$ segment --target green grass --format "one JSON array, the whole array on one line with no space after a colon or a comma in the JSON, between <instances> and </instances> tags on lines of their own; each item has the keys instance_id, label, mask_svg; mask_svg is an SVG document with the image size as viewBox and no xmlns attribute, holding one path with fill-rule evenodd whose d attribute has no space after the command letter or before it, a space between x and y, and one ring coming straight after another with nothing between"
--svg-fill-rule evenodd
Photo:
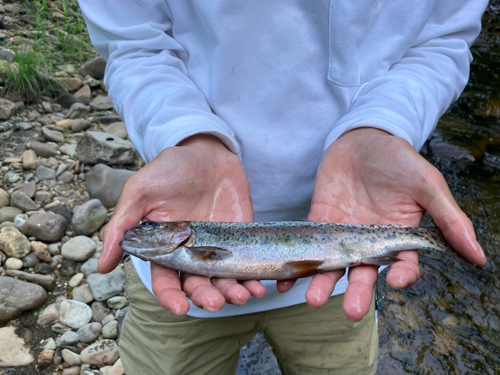
<instances>
[{"instance_id":1,"label":"green grass","mask_svg":"<svg viewBox=\"0 0 500 375\"><path fill-rule=\"evenodd\" d=\"M3 69L7 78L5 82L5 93L16 91L22 95L30 102L38 102L41 93L46 92L58 93L54 85L47 87L48 82L43 75L57 70L57 65L63 63L73 64L77 70L84 63L97 55L91 44L84 21L76 0L62 0L58 7L54 2L47 0L24 0L22 8L17 12L29 14L32 18L31 27L32 32L28 35L24 31L16 34L30 38L33 42L33 50L15 51L14 64L3 64ZM59 18L51 19L54 10L63 15Z\"/></svg>"}]
</instances>

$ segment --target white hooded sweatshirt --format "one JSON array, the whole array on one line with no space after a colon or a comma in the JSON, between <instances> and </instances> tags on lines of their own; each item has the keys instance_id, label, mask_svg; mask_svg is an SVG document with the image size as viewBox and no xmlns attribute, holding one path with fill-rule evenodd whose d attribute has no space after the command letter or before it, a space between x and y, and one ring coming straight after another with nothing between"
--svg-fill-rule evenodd
<instances>
[{"instance_id":1,"label":"white hooded sweatshirt","mask_svg":"<svg viewBox=\"0 0 500 375\"><path fill-rule=\"evenodd\" d=\"M143 158L149 162L163 150L196 133L213 134L222 140L228 148L240 157L251 187L256 221L294 220L307 218L316 171L326 148L342 134L353 128L367 126L379 128L405 139L418 151L435 127L439 118L462 91L468 79L471 58L469 47L479 33L481 17L488 0L118 0L79 0L93 44L107 61L105 83L117 111L125 122L129 136ZM219 313L209 313L192 305L188 315L200 317L216 317L256 312L305 302L304 294L310 279L301 279L288 293L277 293L273 281L264 282L268 290L264 299L252 299L244 306L226 305ZM151 290L149 264L133 257L133 262L143 283ZM344 293L347 283L345 276L337 285L334 294Z\"/></svg>"}]
</instances>

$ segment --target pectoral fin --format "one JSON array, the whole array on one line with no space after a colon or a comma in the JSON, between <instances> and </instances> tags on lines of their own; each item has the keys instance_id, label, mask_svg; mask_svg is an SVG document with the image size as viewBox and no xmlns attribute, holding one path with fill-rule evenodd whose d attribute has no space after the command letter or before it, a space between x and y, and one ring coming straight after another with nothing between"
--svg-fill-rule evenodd
<instances>
[{"instance_id":1,"label":"pectoral fin","mask_svg":"<svg viewBox=\"0 0 500 375\"><path fill-rule=\"evenodd\" d=\"M287 262L285 265L289 270L290 278L301 278L311 276L320 272L316 269L324 263L324 261L310 260L304 260L300 261Z\"/></svg>"},{"instance_id":2,"label":"pectoral fin","mask_svg":"<svg viewBox=\"0 0 500 375\"><path fill-rule=\"evenodd\" d=\"M232 255L231 251L221 248L209 246L205 246L201 247L185 247L186 251L191 257L194 260L202 261L207 260L222 260Z\"/></svg>"}]
</instances>

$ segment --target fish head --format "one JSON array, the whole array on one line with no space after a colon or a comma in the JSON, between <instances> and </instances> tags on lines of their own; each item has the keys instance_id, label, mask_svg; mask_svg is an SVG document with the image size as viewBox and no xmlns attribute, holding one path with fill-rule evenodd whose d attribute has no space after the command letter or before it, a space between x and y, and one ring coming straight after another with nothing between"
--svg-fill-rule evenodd
<instances>
[{"instance_id":1,"label":"fish head","mask_svg":"<svg viewBox=\"0 0 500 375\"><path fill-rule=\"evenodd\" d=\"M189 241L192 231L187 222L167 222L159 223L150 221L146 221L125 232L123 239L120 243L121 247L128 252L139 257L144 256L152 256L168 254L172 252L182 245Z\"/></svg>"}]
</instances>

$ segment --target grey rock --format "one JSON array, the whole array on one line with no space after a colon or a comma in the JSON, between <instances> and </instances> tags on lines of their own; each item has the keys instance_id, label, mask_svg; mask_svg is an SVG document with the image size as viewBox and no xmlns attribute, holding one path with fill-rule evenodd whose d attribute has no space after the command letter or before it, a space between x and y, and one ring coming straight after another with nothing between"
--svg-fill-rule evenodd
<instances>
[{"instance_id":1,"label":"grey rock","mask_svg":"<svg viewBox=\"0 0 500 375\"><path fill-rule=\"evenodd\" d=\"M88 131L78 140L77 149L77 156L79 160L87 164L97 164L101 163L109 165L121 165L132 164L136 158L136 149L131 143L123 140L109 133Z\"/></svg>"},{"instance_id":2,"label":"grey rock","mask_svg":"<svg viewBox=\"0 0 500 375\"><path fill-rule=\"evenodd\" d=\"M61 215L50 213L36 213L30 217L23 226L22 229L23 233L27 235L33 236L43 241L52 242L59 241L64 235L67 225L66 219Z\"/></svg>"},{"instance_id":3,"label":"grey rock","mask_svg":"<svg viewBox=\"0 0 500 375\"><path fill-rule=\"evenodd\" d=\"M123 122L116 122L104 127L104 129L103 130L108 133L112 134L122 139L126 139L128 135L127 132L125 125Z\"/></svg>"},{"instance_id":4,"label":"grey rock","mask_svg":"<svg viewBox=\"0 0 500 375\"><path fill-rule=\"evenodd\" d=\"M93 126L93 123L89 120L86 119L82 119L72 124L71 128L73 132L78 132L83 131Z\"/></svg>"},{"instance_id":5,"label":"grey rock","mask_svg":"<svg viewBox=\"0 0 500 375\"><path fill-rule=\"evenodd\" d=\"M118 335L118 321L114 320L103 326L102 331L103 338L108 339L116 338Z\"/></svg>"},{"instance_id":6,"label":"grey rock","mask_svg":"<svg viewBox=\"0 0 500 375\"><path fill-rule=\"evenodd\" d=\"M34 268L35 273L43 275L48 275L52 272L52 268L51 267L48 263L42 262L41 262Z\"/></svg>"},{"instance_id":7,"label":"grey rock","mask_svg":"<svg viewBox=\"0 0 500 375\"><path fill-rule=\"evenodd\" d=\"M81 268L81 272L84 274L85 278L88 278L91 274L96 273L98 273L97 266L98 268L98 259L94 258L90 258L83 264Z\"/></svg>"},{"instance_id":8,"label":"grey rock","mask_svg":"<svg viewBox=\"0 0 500 375\"><path fill-rule=\"evenodd\" d=\"M24 121L18 123L18 125L19 129L25 131L33 128L34 127L30 124L26 122L22 122Z\"/></svg>"},{"instance_id":9,"label":"grey rock","mask_svg":"<svg viewBox=\"0 0 500 375\"><path fill-rule=\"evenodd\" d=\"M91 303L94 299L92 292L88 284L85 284L74 288L72 292L73 296L73 300L79 301L84 303L87 304Z\"/></svg>"},{"instance_id":10,"label":"grey rock","mask_svg":"<svg viewBox=\"0 0 500 375\"><path fill-rule=\"evenodd\" d=\"M20 174L12 171L8 171L4 176L4 181L5 179L12 183L14 183L20 180Z\"/></svg>"},{"instance_id":11,"label":"grey rock","mask_svg":"<svg viewBox=\"0 0 500 375\"><path fill-rule=\"evenodd\" d=\"M90 235L98 230L105 223L107 216L107 210L100 201L99 199L92 199L82 205L75 207L72 220L73 228L76 234L85 235Z\"/></svg>"},{"instance_id":12,"label":"grey rock","mask_svg":"<svg viewBox=\"0 0 500 375\"><path fill-rule=\"evenodd\" d=\"M24 191L18 190L14 192L13 192L11 196L11 206L17 207L25 212L28 211L34 211L39 209L39 207Z\"/></svg>"},{"instance_id":13,"label":"grey rock","mask_svg":"<svg viewBox=\"0 0 500 375\"><path fill-rule=\"evenodd\" d=\"M86 279L91 288L94 296L95 300L100 301L104 301L124 291L125 274L124 270L116 269L111 272L107 274L92 274Z\"/></svg>"},{"instance_id":14,"label":"grey rock","mask_svg":"<svg viewBox=\"0 0 500 375\"><path fill-rule=\"evenodd\" d=\"M13 130L8 130L10 131L0 132L0 140L4 140L4 141L9 139L13 133Z\"/></svg>"},{"instance_id":15,"label":"grey rock","mask_svg":"<svg viewBox=\"0 0 500 375\"><path fill-rule=\"evenodd\" d=\"M87 324L78 329L77 333L78 333L81 342L92 342L97 339L102 329L102 325L98 322L93 322L88 324Z\"/></svg>"},{"instance_id":16,"label":"grey rock","mask_svg":"<svg viewBox=\"0 0 500 375\"><path fill-rule=\"evenodd\" d=\"M19 230L14 227L5 227L0 229L0 250L4 252L7 256L17 258L21 258L27 255L31 252L31 246L26 236L22 234Z\"/></svg>"},{"instance_id":17,"label":"grey rock","mask_svg":"<svg viewBox=\"0 0 500 375\"><path fill-rule=\"evenodd\" d=\"M0 208L0 223L7 222L7 221L12 222L13 222L16 216L23 213L24 212L20 209L15 207L13 207L7 206L9 207L4 207Z\"/></svg>"},{"instance_id":18,"label":"grey rock","mask_svg":"<svg viewBox=\"0 0 500 375\"><path fill-rule=\"evenodd\" d=\"M36 170L36 175L40 181L47 180L52 180L56 178L56 171L50 168L43 166L38 166Z\"/></svg>"},{"instance_id":19,"label":"grey rock","mask_svg":"<svg viewBox=\"0 0 500 375\"><path fill-rule=\"evenodd\" d=\"M0 190L0 208L1 208L5 207L9 205L9 195L5 190L1 189Z\"/></svg>"},{"instance_id":20,"label":"grey rock","mask_svg":"<svg viewBox=\"0 0 500 375\"><path fill-rule=\"evenodd\" d=\"M98 56L84 64L80 69L79 72L84 77L88 75L97 80L102 79L104 75L106 65L106 61L102 57Z\"/></svg>"},{"instance_id":21,"label":"grey rock","mask_svg":"<svg viewBox=\"0 0 500 375\"><path fill-rule=\"evenodd\" d=\"M78 333L71 331L65 331L61 336L56 339L56 344L60 346L72 345L78 343L80 340Z\"/></svg>"},{"instance_id":22,"label":"grey rock","mask_svg":"<svg viewBox=\"0 0 500 375\"><path fill-rule=\"evenodd\" d=\"M21 260L17 258L11 258L13 257L6 259L5 265L8 271L9 270L20 270L23 266L23 264Z\"/></svg>"},{"instance_id":23,"label":"grey rock","mask_svg":"<svg viewBox=\"0 0 500 375\"><path fill-rule=\"evenodd\" d=\"M15 56L14 52L6 48L2 47L0 47L0 59L10 62L12 62L13 61Z\"/></svg>"},{"instance_id":24,"label":"grey rock","mask_svg":"<svg viewBox=\"0 0 500 375\"><path fill-rule=\"evenodd\" d=\"M100 95L90 102L90 107L94 110L108 110L113 109L113 105L111 101L108 96L104 95Z\"/></svg>"},{"instance_id":25,"label":"grey rock","mask_svg":"<svg viewBox=\"0 0 500 375\"><path fill-rule=\"evenodd\" d=\"M110 314L103 319L101 323L104 326L115 319L113 315L113 314L110 313Z\"/></svg>"},{"instance_id":26,"label":"grey rock","mask_svg":"<svg viewBox=\"0 0 500 375\"><path fill-rule=\"evenodd\" d=\"M46 116L42 116L40 117L39 117L35 120L38 122L42 125L50 125L52 122L50 117Z\"/></svg>"},{"instance_id":27,"label":"grey rock","mask_svg":"<svg viewBox=\"0 0 500 375\"><path fill-rule=\"evenodd\" d=\"M36 191L36 185L35 181L31 181L17 184L14 189L24 192L29 198L33 199L35 195Z\"/></svg>"},{"instance_id":28,"label":"grey rock","mask_svg":"<svg viewBox=\"0 0 500 375\"><path fill-rule=\"evenodd\" d=\"M38 156L45 157L49 157L54 156L58 154L58 151L52 146L48 144L39 142L33 142L29 144L31 148Z\"/></svg>"},{"instance_id":29,"label":"grey rock","mask_svg":"<svg viewBox=\"0 0 500 375\"><path fill-rule=\"evenodd\" d=\"M48 337L50 338L41 341L40 343L40 347L43 349L57 350L56 349L56 345L55 341L52 337Z\"/></svg>"},{"instance_id":30,"label":"grey rock","mask_svg":"<svg viewBox=\"0 0 500 375\"><path fill-rule=\"evenodd\" d=\"M8 100L0 98L0 120L7 120L11 117L15 115L17 111L17 109L16 105L12 102Z\"/></svg>"},{"instance_id":31,"label":"grey rock","mask_svg":"<svg viewBox=\"0 0 500 375\"><path fill-rule=\"evenodd\" d=\"M94 301L91 306L94 321L101 323L105 317L109 315L110 311L103 302L95 301Z\"/></svg>"},{"instance_id":32,"label":"grey rock","mask_svg":"<svg viewBox=\"0 0 500 375\"><path fill-rule=\"evenodd\" d=\"M79 261L84 261L91 257L94 253L96 249L96 245L94 241L88 237L84 236L76 236L64 244L62 246L61 252L63 257L70 260Z\"/></svg>"},{"instance_id":33,"label":"grey rock","mask_svg":"<svg viewBox=\"0 0 500 375\"><path fill-rule=\"evenodd\" d=\"M50 275L46 275L32 274L27 272L16 270L7 270L6 273L8 276L15 277L22 280L28 281L32 283L40 285L44 290L50 291L54 289L56 284L56 279Z\"/></svg>"},{"instance_id":34,"label":"grey rock","mask_svg":"<svg viewBox=\"0 0 500 375\"><path fill-rule=\"evenodd\" d=\"M86 180L86 188L92 198L96 198L100 200L105 207L110 208L116 206L117 203L122 190L125 183L135 172L123 169L115 169L103 164L97 164L88 172Z\"/></svg>"},{"instance_id":35,"label":"grey rock","mask_svg":"<svg viewBox=\"0 0 500 375\"><path fill-rule=\"evenodd\" d=\"M88 323L89 323L92 317L92 311L90 307L84 303L77 301L70 300L66 300L61 302L59 310L60 321L70 327L74 329L78 329Z\"/></svg>"},{"instance_id":36,"label":"grey rock","mask_svg":"<svg viewBox=\"0 0 500 375\"><path fill-rule=\"evenodd\" d=\"M129 303L127 298L123 296L116 296L107 300L107 303L108 307L115 309L121 309L126 306L129 304L127 303Z\"/></svg>"},{"instance_id":37,"label":"grey rock","mask_svg":"<svg viewBox=\"0 0 500 375\"><path fill-rule=\"evenodd\" d=\"M31 268L36 266L40 261L38 257L33 253L35 252L31 252L23 258L22 257L23 267L27 268Z\"/></svg>"},{"instance_id":38,"label":"grey rock","mask_svg":"<svg viewBox=\"0 0 500 375\"><path fill-rule=\"evenodd\" d=\"M73 172L69 171L63 171L57 178L58 181L62 181L65 183L69 183L73 181L74 180L74 176Z\"/></svg>"},{"instance_id":39,"label":"grey rock","mask_svg":"<svg viewBox=\"0 0 500 375\"><path fill-rule=\"evenodd\" d=\"M64 217L68 223L71 223L73 214L71 210L70 210L65 206L56 206L58 207L51 208L49 211L60 215Z\"/></svg>"},{"instance_id":40,"label":"grey rock","mask_svg":"<svg viewBox=\"0 0 500 375\"><path fill-rule=\"evenodd\" d=\"M58 131L54 130L52 130L46 127L42 127L42 133L47 141L57 142L61 142L64 141L64 134Z\"/></svg>"},{"instance_id":41,"label":"grey rock","mask_svg":"<svg viewBox=\"0 0 500 375\"><path fill-rule=\"evenodd\" d=\"M113 123L113 122L117 122L122 121L120 117L116 115L96 115L94 118L95 121L101 124L105 125Z\"/></svg>"},{"instance_id":42,"label":"grey rock","mask_svg":"<svg viewBox=\"0 0 500 375\"><path fill-rule=\"evenodd\" d=\"M42 306L45 302L47 298L47 292L40 286L12 278L13 277L0 277L0 324L8 321L17 317L24 311L34 309Z\"/></svg>"},{"instance_id":43,"label":"grey rock","mask_svg":"<svg viewBox=\"0 0 500 375\"><path fill-rule=\"evenodd\" d=\"M58 267L58 266L63 264L63 259L61 255L57 255L51 254L53 255L51 261L50 265L52 269L54 269Z\"/></svg>"},{"instance_id":44,"label":"grey rock","mask_svg":"<svg viewBox=\"0 0 500 375\"><path fill-rule=\"evenodd\" d=\"M50 262L51 260L51 255L49 251L48 250L48 245L42 242L36 241L32 241L31 243L31 247L36 256L41 260L45 262Z\"/></svg>"},{"instance_id":45,"label":"grey rock","mask_svg":"<svg viewBox=\"0 0 500 375\"><path fill-rule=\"evenodd\" d=\"M88 105L88 101L85 100L81 98L76 97L72 94L68 93L62 93L56 100L58 104L67 109L68 109L75 103L80 103L84 105Z\"/></svg>"},{"instance_id":46,"label":"grey rock","mask_svg":"<svg viewBox=\"0 0 500 375\"><path fill-rule=\"evenodd\" d=\"M28 215L26 214L20 214L16 216L14 220L14 225L18 230L22 230L22 227L25 223L28 218Z\"/></svg>"},{"instance_id":47,"label":"grey rock","mask_svg":"<svg viewBox=\"0 0 500 375\"><path fill-rule=\"evenodd\" d=\"M48 245L48 249L51 255L60 255L60 251L61 243L59 242L55 243L53 243Z\"/></svg>"},{"instance_id":48,"label":"grey rock","mask_svg":"<svg viewBox=\"0 0 500 375\"><path fill-rule=\"evenodd\" d=\"M70 287L75 288L79 286L82 282L84 278L84 274L82 273L77 273L70 279L69 284Z\"/></svg>"},{"instance_id":49,"label":"grey rock","mask_svg":"<svg viewBox=\"0 0 500 375\"><path fill-rule=\"evenodd\" d=\"M90 113L91 109L90 107L83 104L79 102L74 102L76 103L72 104L66 116L67 118L72 119L81 118L86 116Z\"/></svg>"},{"instance_id":50,"label":"grey rock","mask_svg":"<svg viewBox=\"0 0 500 375\"><path fill-rule=\"evenodd\" d=\"M62 153L71 157L74 157L76 154L76 150L77 144L66 144L64 145L63 145L59 148Z\"/></svg>"},{"instance_id":51,"label":"grey rock","mask_svg":"<svg viewBox=\"0 0 500 375\"><path fill-rule=\"evenodd\" d=\"M65 362L72 366L80 365L82 363L81 361L81 357L79 354L75 353L74 352L67 349L63 349L61 353Z\"/></svg>"}]
</instances>

